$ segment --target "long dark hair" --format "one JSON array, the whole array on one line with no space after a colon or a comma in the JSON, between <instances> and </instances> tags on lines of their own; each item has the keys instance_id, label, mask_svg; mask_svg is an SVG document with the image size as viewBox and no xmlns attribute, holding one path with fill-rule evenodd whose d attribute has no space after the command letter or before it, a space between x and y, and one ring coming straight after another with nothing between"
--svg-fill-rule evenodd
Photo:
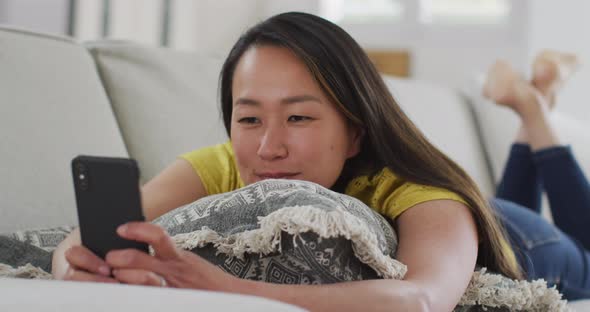
<instances>
[{"instance_id":1,"label":"long dark hair","mask_svg":"<svg viewBox=\"0 0 590 312\"><path fill-rule=\"evenodd\" d=\"M351 124L365 131L359 154L347 161L335 187L340 188L354 177L365 174L373 174L387 167L399 177L410 182L448 189L460 195L468 203L476 222L481 243L478 255L478 263L513 278L523 278L513 253L505 253L509 248L504 231L497 220L492 210L474 182L463 169L432 145L410 120L398 105L367 55L351 36L338 26L322 18L306 13L291 12L277 15L259 23L245 32L232 48L222 68L220 79L220 98L224 123L228 136L230 135L232 112L232 85L235 68L243 53L253 46L262 45L280 46L290 50L302 60L323 90L339 108Z\"/></svg>"}]
</instances>

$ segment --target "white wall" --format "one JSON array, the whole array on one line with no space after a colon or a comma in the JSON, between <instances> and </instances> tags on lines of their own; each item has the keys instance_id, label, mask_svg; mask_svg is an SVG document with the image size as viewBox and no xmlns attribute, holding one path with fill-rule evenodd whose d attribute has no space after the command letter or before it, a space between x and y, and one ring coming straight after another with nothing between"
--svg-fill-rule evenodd
<instances>
[{"instance_id":1,"label":"white wall","mask_svg":"<svg viewBox=\"0 0 590 312\"><path fill-rule=\"evenodd\" d=\"M521 69L525 63L527 46L525 38L527 29L527 10L528 0L521 0L514 3L514 17L509 25L497 27L473 26L427 26L414 22L403 21L398 25L340 25L348 32L366 49L405 49L411 52L411 73L413 78L432 82L453 87L461 88L474 79L477 75L486 71L489 66L498 58L506 59ZM298 10L316 14L320 14L320 5L318 0L297 1L293 0L267 1L273 9L267 10L266 16L290 10Z\"/></svg>"},{"instance_id":2,"label":"white wall","mask_svg":"<svg viewBox=\"0 0 590 312\"><path fill-rule=\"evenodd\" d=\"M64 34L67 32L68 24L68 9L69 1L65 0L0 0L0 24L7 24L42 32Z\"/></svg>"},{"instance_id":3,"label":"white wall","mask_svg":"<svg viewBox=\"0 0 590 312\"><path fill-rule=\"evenodd\" d=\"M176 0L174 14L177 18L173 21L172 42L171 46L183 50L193 50L225 56L242 33L249 27L266 18L281 12L290 11L318 12L318 0L283 0L279 1L267 0L250 0L246 1L226 0ZM196 19L195 14L190 12L196 12Z\"/></svg>"},{"instance_id":4,"label":"white wall","mask_svg":"<svg viewBox=\"0 0 590 312\"><path fill-rule=\"evenodd\" d=\"M588 91L590 84L590 34L590 20L588 15L590 11L590 1L568 0L555 1L551 0L533 0L530 5L530 18L528 28L528 35L527 60L531 61L536 53L541 50L547 48L575 52L580 56L584 64L571 78L564 87L558 99L558 110L571 114L584 121L590 121L590 95Z\"/></svg>"},{"instance_id":5,"label":"white wall","mask_svg":"<svg viewBox=\"0 0 590 312\"><path fill-rule=\"evenodd\" d=\"M345 29L366 49L405 49L411 52L411 73L413 78L432 82L452 87L461 88L471 81L480 73L484 73L492 62L499 58L505 59L520 67L524 60L525 43L523 39L524 33L524 24L511 29L501 30L483 28L476 31L465 31L466 27L460 27L421 29L410 25L385 28L379 26L357 25L344 25Z\"/></svg>"},{"instance_id":6,"label":"white wall","mask_svg":"<svg viewBox=\"0 0 590 312\"><path fill-rule=\"evenodd\" d=\"M173 28L181 32L173 36L173 47L186 50L194 50L206 53L226 56L234 42L238 39L239 35L247 28L263 18L263 14L266 0L252 0L246 1L224 0L202 0L198 1L188 0L183 0L178 2L175 8L175 15L181 17L181 19L174 21ZM197 15L184 14L181 12L191 10ZM190 38L188 42L182 38ZM182 25L189 25L189 27L182 27Z\"/></svg>"}]
</instances>

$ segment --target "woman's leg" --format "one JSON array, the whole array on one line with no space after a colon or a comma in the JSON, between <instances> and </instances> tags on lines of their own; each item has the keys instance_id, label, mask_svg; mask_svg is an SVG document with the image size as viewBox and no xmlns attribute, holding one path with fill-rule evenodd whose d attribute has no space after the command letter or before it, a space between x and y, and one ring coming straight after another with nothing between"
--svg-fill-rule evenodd
<instances>
[{"instance_id":1,"label":"woman's leg","mask_svg":"<svg viewBox=\"0 0 590 312\"><path fill-rule=\"evenodd\" d=\"M576 239L581 241L588 238L579 222L590 224L588 200L585 196L590 192L587 182L568 148L561 145L550 122L549 111L555 106L555 90L565 80L564 69L573 66L572 58L556 53L549 53L549 56L541 54L535 61L533 73L533 86L510 70L503 71L505 77L494 85L488 87L484 92L497 103L511 108L520 116L522 123L517 141L529 144L533 153L532 157L536 167L538 179L542 180L549 197L553 213L558 215L556 222L563 232L538 215L517 204L497 199L492 202L505 226L520 263L530 279L543 278L550 284L556 285L568 300L590 298L590 255L587 244L578 243ZM571 187L570 183L575 183L576 187Z\"/></svg>"},{"instance_id":2,"label":"woman's leg","mask_svg":"<svg viewBox=\"0 0 590 312\"><path fill-rule=\"evenodd\" d=\"M558 146L559 147L538 148L533 157L539 175L543 181L550 204L555 224L566 233L580 241L585 248L590 250L590 231L587 227L590 222L590 185L583 172L572 154L570 147ZM578 60L575 55L553 51L543 51L536 58L533 64L533 76L532 83L535 87L545 98L549 99L549 108L552 109L555 105L555 96L556 92L578 67ZM550 129L550 125L539 121L538 128Z\"/></svg>"},{"instance_id":3,"label":"woman's leg","mask_svg":"<svg viewBox=\"0 0 590 312\"><path fill-rule=\"evenodd\" d=\"M531 149L529 145L520 143L514 143L511 148L507 162L501 179L496 191L496 197L504 199L513 202L530 209L536 213L541 213L541 205L542 185L541 180L538 176L533 159Z\"/></svg>"},{"instance_id":4,"label":"woman's leg","mask_svg":"<svg viewBox=\"0 0 590 312\"><path fill-rule=\"evenodd\" d=\"M533 80L532 85L527 82L514 71L505 63L496 66L494 79L489 79L483 94L500 104L512 109L521 117L522 123L517 141L530 143L537 174L528 173L529 183L536 185L542 181L549 198L556 225L565 232L581 242L585 248L590 249L590 233L583 224L590 224L590 186L568 147L562 146L550 122L550 111L555 105L555 92L576 68L577 64L575 56L551 51L540 53L533 65ZM531 170L525 163L523 168L514 168L522 164L518 163L507 169L516 171L517 176L528 176L519 172ZM525 178L520 180L510 181L504 178L505 183L511 183L516 188L521 183L526 183ZM523 187L525 198L530 196L530 187ZM529 206L529 202L518 200L516 202ZM537 180L533 181L531 176L537 176ZM505 191L501 188L500 196Z\"/></svg>"},{"instance_id":5,"label":"woman's leg","mask_svg":"<svg viewBox=\"0 0 590 312\"><path fill-rule=\"evenodd\" d=\"M522 206L530 209L537 213L541 212L541 206L542 184L540 179L537 174L530 147L527 141L526 130L522 125L511 148L510 153L499 184L496 191L496 197L517 203ZM506 62L498 61L492 66L488 72L484 89L484 95L500 105L512 105L517 101L527 100L527 97L519 97L514 95L518 89L514 87L523 84L524 80Z\"/></svg>"},{"instance_id":6,"label":"woman's leg","mask_svg":"<svg viewBox=\"0 0 590 312\"><path fill-rule=\"evenodd\" d=\"M572 154L570 147L560 146L558 140L550 140L555 137L549 119L544 112L536 116L531 117L530 129L527 129L528 139L534 150L533 157L539 175L542 180L549 200L552 213L555 224L563 231L579 241L586 249L590 250L590 231L587 227L590 222L590 185L583 172ZM550 51L544 51L538 55L533 64L533 78L532 83L548 102L549 110L555 106L555 93L578 67L578 61L575 55Z\"/></svg>"},{"instance_id":7,"label":"woman's leg","mask_svg":"<svg viewBox=\"0 0 590 312\"><path fill-rule=\"evenodd\" d=\"M515 203L499 199L492 199L491 204L496 210L500 219L507 231L510 242L516 254L518 260L526 275L528 280L545 279L550 287L555 285L567 300L590 299L590 252L584 249L581 245L537 214Z\"/></svg>"},{"instance_id":8,"label":"woman's leg","mask_svg":"<svg viewBox=\"0 0 590 312\"><path fill-rule=\"evenodd\" d=\"M570 147L559 146L540 150L534 153L533 157L540 175L544 182L544 186L548 197L554 222L556 226L569 235L575 238L588 250L590 250L590 185L582 170L579 166L572 153Z\"/></svg>"}]
</instances>

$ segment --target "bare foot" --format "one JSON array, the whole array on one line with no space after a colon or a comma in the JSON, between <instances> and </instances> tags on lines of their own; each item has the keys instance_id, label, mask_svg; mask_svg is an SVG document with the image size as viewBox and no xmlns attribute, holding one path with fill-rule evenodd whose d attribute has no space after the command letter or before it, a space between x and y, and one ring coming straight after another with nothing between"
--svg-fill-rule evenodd
<instances>
[{"instance_id":1,"label":"bare foot","mask_svg":"<svg viewBox=\"0 0 590 312\"><path fill-rule=\"evenodd\" d=\"M538 115L547 109L547 101L543 96L505 61L500 60L493 64L488 72L483 90L483 95L500 105L510 108L520 115L523 120L532 118L533 115Z\"/></svg>"},{"instance_id":2,"label":"bare foot","mask_svg":"<svg viewBox=\"0 0 590 312\"><path fill-rule=\"evenodd\" d=\"M549 104L549 109L553 109L555 105L555 93L563 84L576 70L579 66L579 60L575 54L558 52L559 51L548 50L544 50L537 55L532 65L533 73L532 82L533 86L539 90L543 96L547 97Z\"/></svg>"}]
</instances>

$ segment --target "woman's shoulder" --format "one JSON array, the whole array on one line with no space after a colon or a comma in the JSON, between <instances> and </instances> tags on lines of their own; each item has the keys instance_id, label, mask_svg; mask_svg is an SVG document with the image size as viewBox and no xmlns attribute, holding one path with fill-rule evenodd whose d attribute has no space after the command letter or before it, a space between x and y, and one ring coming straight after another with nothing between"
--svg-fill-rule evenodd
<instances>
[{"instance_id":1,"label":"woman's shoulder","mask_svg":"<svg viewBox=\"0 0 590 312\"><path fill-rule=\"evenodd\" d=\"M231 141L226 141L226 142L214 145L203 147L181 154L180 157L189 160L194 158L207 156L214 157L224 156L229 158L233 158L234 156L233 150L231 145Z\"/></svg>"},{"instance_id":2,"label":"woman's shoulder","mask_svg":"<svg viewBox=\"0 0 590 312\"><path fill-rule=\"evenodd\" d=\"M241 184L241 180L235 162L235 158L231 142L227 141L216 145L200 148L180 155L179 157L188 161L196 172L200 177L209 195L227 192L239 188Z\"/></svg>"},{"instance_id":3,"label":"woman's shoulder","mask_svg":"<svg viewBox=\"0 0 590 312\"><path fill-rule=\"evenodd\" d=\"M386 167L374 172L356 176L349 182L346 188L346 193L353 193L361 191L365 191L369 189L380 189L386 187L391 190L392 189L396 189L404 183L403 179L400 179L390 168Z\"/></svg>"},{"instance_id":4,"label":"woman's shoulder","mask_svg":"<svg viewBox=\"0 0 590 312\"><path fill-rule=\"evenodd\" d=\"M442 199L447 199L461 202L466 204L466 202L461 196L450 190L434 186L420 184L405 180L398 176L390 168L386 167L372 175L364 175L353 178L346 188L346 194L357 198L381 214L394 219L402 213L413 206L423 202Z\"/></svg>"}]
</instances>

